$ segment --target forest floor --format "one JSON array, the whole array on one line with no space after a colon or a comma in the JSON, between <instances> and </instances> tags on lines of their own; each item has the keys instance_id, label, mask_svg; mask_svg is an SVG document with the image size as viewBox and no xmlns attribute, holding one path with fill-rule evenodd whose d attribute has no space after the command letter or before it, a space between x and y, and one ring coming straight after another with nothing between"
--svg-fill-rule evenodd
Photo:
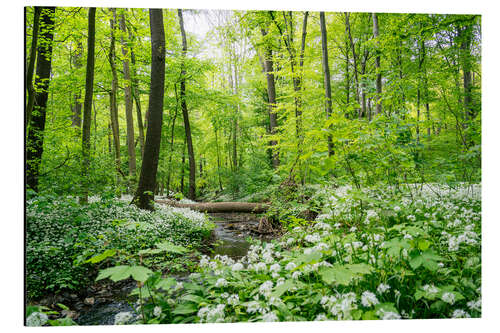
<instances>
[{"instance_id":1,"label":"forest floor","mask_svg":"<svg viewBox=\"0 0 500 333\"><path fill-rule=\"evenodd\" d=\"M479 185L450 187L435 184L430 186L408 186L404 193L399 193L392 188L357 190L346 187L318 190L311 200L322 204L321 214L313 221L292 217L282 221L282 234L258 239L255 229L259 219L241 214L213 215L211 219L192 210L158 205L156 213L148 213L114 202L94 202L89 211L100 211L103 229L95 239L90 237L86 255L79 261L95 263L92 267L99 269L98 281L75 303L63 304L69 308L51 318L72 316L82 325L97 324L268 321L481 317L481 190ZM36 219L50 219L54 211L48 211L43 198L37 198L29 204L28 219L38 212ZM80 207L61 200L56 205L65 205L65 212L74 210L66 219L74 222ZM32 290L36 290L36 264L28 259ZM58 253L54 249L34 246L31 250L46 251L45 260ZM128 244L139 235L150 245ZM79 282L78 267L73 261L73 279ZM207 242L213 244L214 252L207 256ZM48 278L54 277L53 272L40 270ZM120 243L114 236L123 232ZM157 243L167 236L171 241ZM107 229L110 220L115 228ZM218 241L210 238L214 232ZM31 312L44 310L36 307ZM81 226L72 226L82 232Z\"/></svg>"}]
</instances>

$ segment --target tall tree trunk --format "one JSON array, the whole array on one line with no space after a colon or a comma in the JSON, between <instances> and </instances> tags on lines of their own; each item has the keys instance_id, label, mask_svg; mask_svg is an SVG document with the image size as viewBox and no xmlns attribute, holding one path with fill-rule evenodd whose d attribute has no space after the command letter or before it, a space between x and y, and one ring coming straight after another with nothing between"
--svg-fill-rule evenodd
<instances>
[{"instance_id":1,"label":"tall tree trunk","mask_svg":"<svg viewBox=\"0 0 500 333\"><path fill-rule=\"evenodd\" d=\"M131 85L133 98L135 102L136 108L137 119L139 132L139 140L141 151L141 157L144 153L144 130L145 132L142 116L139 87L137 79L137 73L135 63L136 65L135 59L135 55L132 47L130 47L131 61L131 65L132 69L131 74ZM129 30L129 37L132 41L132 35Z\"/></svg>"},{"instance_id":2,"label":"tall tree trunk","mask_svg":"<svg viewBox=\"0 0 500 333\"><path fill-rule=\"evenodd\" d=\"M184 139L182 155L181 164L181 172L180 191L183 195L184 193L184 184L185 166L185 160L186 142L186 134L184 138Z\"/></svg>"},{"instance_id":3,"label":"tall tree trunk","mask_svg":"<svg viewBox=\"0 0 500 333\"><path fill-rule=\"evenodd\" d=\"M349 68L350 64L349 53L348 29L348 27L346 24L345 31L345 54L346 58L345 65L345 79L346 99L346 109L348 109L350 102L350 83Z\"/></svg>"},{"instance_id":4,"label":"tall tree trunk","mask_svg":"<svg viewBox=\"0 0 500 333\"><path fill-rule=\"evenodd\" d=\"M475 117L475 113L472 104L472 75L471 64L470 57L471 59L471 54L470 50L472 42L472 28L470 24L461 30L459 34L461 39L460 43L460 47L462 54L462 62L463 84L463 103L465 112L464 116L466 121L473 119Z\"/></svg>"},{"instance_id":5,"label":"tall tree trunk","mask_svg":"<svg viewBox=\"0 0 500 333\"><path fill-rule=\"evenodd\" d=\"M133 107L131 88L131 81L129 64L128 51L125 40L123 36L126 34L125 19L124 11L121 11L119 26L122 33L121 38L123 61L124 83L124 90L127 131L128 162L129 168L129 177L132 183L135 183L136 173L136 160L135 145L134 132Z\"/></svg>"},{"instance_id":6,"label":"tall tree trunk","mask_svg":"<svg viewBox=\"0 0 500 333\"><path fill-rule=\"evenodd\" d=\"M94 70L95 58L95 18L96 8L91 6L88 13L88 28L87 51L86 79L84 104L83 108L82 141L82 189L80 199L80 203L84 204L88 203L88 198L90 181L89 177L90 157L90 150L91 144L90 139L91 117L93 93Z\"/></svg>"},{"instance_id":7,"label":"tall tree trunk","mask_svg":"<svg viewBox=\"0 0 500 333\"><path fill-rule=\"evenodd\" d=\"M382 78L380 70L380 57L379 40L376 41L377 46L375 62L376 68L376 100L375 98L376 106L376 114L380 114L382 111L381 95L382 93ZM375 39L378 39L379 33L378 17L376 13L372 13L373 25L373 35Z\"/></svg>"},{"instance_id":8,"label":"tall tree trunk","mask_svg":"<svg viewBox=\"0 0 500 333\"><path fill-rule=\"evenodd\" d=\"M346 12L345 15L345 22L346 28L348 32L349 41L353 56L353 66L354 66L353 70L355 81L355 98L358 105L357 107L358 113L359 115L360 110L359 105L360 107L359 91L359 87L358 70L357 65L358 59L353 40L351 31L351 27L349 19L350 14Z\"/></svg>"},{"instance_id":9,"label":"tall tree trunk","mask_svg":"<svg viewBox=\"0 0 500 333\"><path fill-rule=\"evenodd\" d=\"M111 11L113 16L110 20L111 33L109 57L108 58L110 65L112 73L112 79L110 95L110 114L111 124L113 135L113 139L115 151L116 179L116 183L119 188L120 181L120 176L122 175L121 168L120 136L118 116L117 99L118 80L117 75L115 61L116 59L115 42L116 9L111 7Z\"/></svg>"},{"instance_id":10,"label":"tall tree trunk","mask_svg":"<svg viewBox=\"0 0 500 333\"><path fill-rule=\"evenodd\" d=\"M170 195L170 184L171 176L172 162L172 158L174 150L174 135L175 123L177 115L178 109L178 99L177 88L177 84L174 84L174 88L175 94L176 103L174 113L171 130L170 147L170 152L168 162L167 186L167 195Z\"/></svg>"},{"instance_id":11,"label":"tall tree trunk","mask_svg":"<svg viewBox=\"0 0 500 333\"><path fill-rule=\"evenodd\" d=\"M34 15L32 37L29 59L26 69L25 88L27 92L27 102L25 118L25 124L26 128L29 123L31 117L34 101L33 73L36 59L36 55L38 40L39 24L39 20L42 7L34 7ZM27 10L25 6L25 16Z\"/></svg>"},{"instance_id":12,"label":"tall tree trunk","mask_svg":"<svg viewBox=\"0 0 500 333\"><path fill-rule=\"evenodd\" d=\"M325 13L320 11L321 44L322 46L322 59L324 78L325 99L326 109L326 118L329 119L331 115L332 111L331 88L330 73L328 57L327 36L325 17ZM328 148L328 155L332 156L334 152L333 149L332 137L329 133L327 138Z\"/></svg>"},{"instance_id":13,"label":"tall tree trunk","mask_svg":"<svg viewBox=\"0 0 500 333\"><path fill-rule=\"evenodd\" d=\"M109 121L108 124L108 129L107 133L108 141L108 152L110 153L111 157L113 156L112 153L112 136L111 121Z\"/></svg>"},{"instance_id":14,"label":"tall tree trunk","mask_svg":"<svg viewBox=\"0 0 500 333\"><path fill-rule=\"evenodd\" d=\"M238 129L238 119L240 111L240 106L238 101L236 113L234 117L233 124L232 132L233 136L232 148L233 172L236 172L238 169L237 139ZM239 93L239 84L238 77L237 64L235 60L234 67L234 80L231 80L233 85L233 95L238 97Z\"/></svg>"},{"instance_id":15,"label":"tall tree trunk","mask_svg":"<svg viewBox=\"0 0 500 333\"><path fill-rule=\"evenodd\" d=\"M81 97L81 90L78 84L78 87L74 87L79 90L73 95L73 105L71 106L72 114L72 126L79 130L81 128L82 124L81 114L82 110ZM76 70L80 69L83 65L82 60L83 46L81 42L78 42L77 46L77 50L75 52L71 57L71 61L73 65Z\"/></svg>"},{"instance_id":16,"label":"tall tree trunk","mask_svg":"<svg viewBox=\"0 0 500 333\"><path fill-rule=\"evenodd\" d=\"M269 11L270 16L278 29L289 54L290 64L294 94L294 98L296 122L296 135L300 146L302 132L302 128L301 93L301 79L303 63L303 56L305 45L307 30L307 23L309 12L305 11L304 16L302 30L302 41L300 59L298 72L297 76L296 59L296 51L293 38L294 34L293 18L291 10L288 14L284 11L282 12L285 25L285 34L281 29L274 16L273 12Z\"/></svg>"},{"instance_id":17,"label":"tall tree trunk","mask_svg":"<svg viewBox=\"0 0 500 333\"><path fill-rule=\"evenodd\" d=\"M181 105L182 110L183 114L184 123L186 134L186 139L188 152L189 162L189 192L188 196L190 200L195 200L196 192L196 167L194 155L190 125L187 106L186 101L186 82L185 75L186 77L185 64L185 59L187 51L187 43L183 20L182 11L181 9L178 9L178 14L183 46L182 52L181 75L180 89Z\"/></svg>"},{"instance_id":18,"label":"tall tree trunk","mask_svg":"<svg viewBox=\"0 0 500 333\"><path fill-rule=\"evenodd\" d=\"M152 58L150 91L149 102L149 116L143 160L138 187L132 203L136 204L139 208L153 210L152 202L154 199L154 195L156 184L156 180L160 149L163 113L164 86L165 80L165 38L163 20L162 9L150 9L151 49Z\"/></svg>"},{"instance_id":19,"label":"tall tree trunk","mask_svg":"<svg viewBox=\"0 0 500 333\"><path fill-rule=\"evenodd\" d=\"M44 133L46 118L46 112L51 69L52 49L54 30L54 23L55 7L42 7L40 15L41 25L40 34L42 41L37 47L37 53L36 76L34 85L33 106L33 111L30 118L29 129L26 147L27 154L26 158L27 164L26 168L27 186L33 190L38 192L39 172L43 150Z\"/></svg>"},{"instance_id":20,"label":"tall tree trunk","mask_svg":"<svg viewBox=\"0 0 500 333\"><path fill-rule=\"evenodd\" d=\"M297 133L299 141L299 145L303 142L302 119L302 85L303 73L304 57L306 41L307 31L307 24L309 13L307 10L304 14L303 20L302 31L301 46L299 58L299 75L294 77L294 89L296 94L295 99L296 111ZM293 23L292 19L290 15L290 24L294 24Z\"/></svg>"},{"instance_id":21,"label":"tall tree trunk","mask_svg":"<svg viewBox=\"0 0 500 333\"><path fill-rule=\"evenodd\" d=\"M367 117L367 106L366 89L366 85L364 80L362 80L361 85L361 99L362 103L361 107L361 111L358 116L360 120L363 117ZM363 56L361 60L361 76L363 77L366 73L366 65L368 60L369 54L369 50L365 48Z\"/></svg>"},{"instance_id":22,"label":"tall tree trunk","mask_svg":"<svg viewBox=\"0 0 500 333\"><path fill-rule=\"evenodd\" d=\"M265 48L264 63L266 75L267 85L268 102L269 108L270 130L271 135L276 134L277 130L277 115L275 110L276 108L276 97L275 80L273 72L273 56L271 46L266 43ZM279 151L277 147L277 142L274 138L270 142L272 153L272 165L274 169L278 168L279 164ZM262 36L266 39L267 32L265 29L261 29Z\"/></svg>"},{"instance_id":23,"label":"tall tree trunk","mask_svg":"<svg viewBox=\"0 0 500 333\"><path fill-rule=\"evenodd\" d=\"M219 186L220 190L223 191L223 187L222 184L220 171L221 167L220 158L220 152L219 148L218 135L217 133L218 131L217 127L214 126L215 141L216 145L217 163L217 170Z\"/></svg>"}]
</instances>

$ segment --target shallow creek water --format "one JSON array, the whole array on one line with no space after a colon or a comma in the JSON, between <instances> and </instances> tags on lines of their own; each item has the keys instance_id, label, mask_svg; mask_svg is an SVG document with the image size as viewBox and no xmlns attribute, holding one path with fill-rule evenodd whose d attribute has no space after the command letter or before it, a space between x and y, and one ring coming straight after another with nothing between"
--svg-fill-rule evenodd
<instances>
[{"instance_id":1,"label":"shallow creek water","mask_svg":"<svg viewBox=\"0 0 500 333\"><path fill-rule=\"evenodd\" d=\"M212 256L218 255L226 255L236 259L243 257L248 251L250 244L246 239L250 236L268 240L271 237L262 237L252 232L252 229L256 229L258 225L258 219L257 215L249 213L215 213L211 215L216 225L214 232L214 240L215 244ZM76 321L79 325L113 325L115 314L127 311L136 313L129 303L131 299L128 295L136 286L135 282L131 281L118 288L113 290L113 295L105 300L99 301L95 301L94 304L86 306L79 311L79 315ZM179 281L183 281L187 278L187 274L173 276Z\"/></svg>"}]
</instances>

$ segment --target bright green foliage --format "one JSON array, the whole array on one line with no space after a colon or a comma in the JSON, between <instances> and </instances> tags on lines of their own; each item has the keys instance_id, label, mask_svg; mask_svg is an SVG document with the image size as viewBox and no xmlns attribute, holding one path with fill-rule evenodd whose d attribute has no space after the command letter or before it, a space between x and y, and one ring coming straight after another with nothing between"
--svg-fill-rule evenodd
<instances>
[{"instance_id":1,"label":"bright green foliage","mask_svg":"<svg viewBox=\"0 0 500 333\"><path fill-rule=\"evenodd\" d=\"M192 261L215 227L202 213L159 206L156 212L144 212L122 201L136 191L134 180L123 172L128 169L124 91L123 61L129 60L134 94L134 134L138 139L138 106L146 128L151 65L149 14L147 9L117 9L126 16L126 33L116 29L117 100L120 143L115 149L110 124L110 92L113 77L109 62L112 11L107 8L96 9L96 53L89 176L90 204L82 208L75 199L81 192L81 128L74 124L74 106L83 101L86 53L87 11L83 8L56 8L52 68L38 194L27 189L26 284L29 298L38 298L49 292L82 289L96 277L116 281L131 278L145 285L132 292L144 299L142 323L161 323L302 320L479 317L481 313L481 230L480 199L475 194L482 177L481 88L481 23L479 15L377 13L379 34L374 38L372 13L325 13L332 92L332 113L326 116L318 12L308 12L303 59L300 55L305 13L284 11L184 11L188 50L183 60L177 10L163 9L166 52L166 68L163 125L155 195L183 201L188 190L189 169L180 101L180 64L185 64L186 93L196 164L196 197L203 201L269 202L268 220L286 235L270 244L254 244L243 263L224 257ZM270 106L265 60L272 60L276 105ZM189 282L178 283L160 273L196 269ZM34 9L27 7L26 51L31 45ZM205 20L209 28L206 35L197 29L197 20ZM141 143L136 144L137 170L142 164ZM135 58L125 59L120 51L122 38L129 55ZM271 130L271 110L276 114L277 126ZM114 149L120 150L120 165L116 166ZM382 93L377 92L377 77L382 77ZM33 317L38 322L45 320L44 314ZM271 163L278 152L279 166ZM327 151L330 136L334 151ZM375 114L380 97L381 113Z\"/></svg>"},{"instance_id":2,"label":"bright green foliage","mask_svg":"<svg viewBox=\"0 0 500 333\"><path fill-rule=\"evenodd\" d=\"M144 259L144 264L151 268L175 271L186 269L186 265L190 265L189 259L178 256L189 251L199 249L210 234L213 225L201 214L178 209L163 208L151 214L121 201L105 199L97 200L91 198L91 203L86 207L80 206L74 198L65 198L48 195L40 195L27 201L27 288L29 297L39 297L46 291L57 291L63 289L78 290L93 280L96 264L102 267L115 263L138 263L139 259L136 254L142 250L148 251L155 245L161 250ZM170 260L170 264L165 264L165 260Z\"/></svg>"},{"instance_id":3,"label":"bright green foliage","mask_svg":"<svg viewBox=\"0 0 500 333\"><path fill-rule=\"evenodd\" d=\"M481 217L478 187L462 187L454 189L432 185L429 189L395 195L386 188L375 188L363 191L364 196L372 200L360 206L357 191L324 189L331 197L315 224L295 228L278 239L269 243L255 242L244 259L236 260L223 256L203 257L200 262L198 272L191 274L189 280L179 283L172 280L166 281L158 276L151 276L145 284L144 310L148 323L330 320L371 320L376 319L481 317L481 264L478 256L481 250L480 241ZM352 207L363 217L361 221L356 221L358 215L352 214ZM332 194L343 197L347 202L339 202ZM394 215L382 214L390 208L394 211ZM160 306L162 311L154 310L155 306Z\"/></svg>"}]
</instances>

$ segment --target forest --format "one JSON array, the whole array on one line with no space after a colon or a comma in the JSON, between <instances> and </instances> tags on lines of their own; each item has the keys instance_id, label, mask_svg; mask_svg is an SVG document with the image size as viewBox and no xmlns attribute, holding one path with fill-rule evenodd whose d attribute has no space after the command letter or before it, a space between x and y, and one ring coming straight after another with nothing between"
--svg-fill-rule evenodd
<instances>
[{"instance_id":1,"label":"forest","mask_svg":"<svg viewBox=\"0 0 500 333\"><path fill-rule=\"evenodd\" d=\"M25 326L112 325L244 322L481 318L481 15L255 10L213 10L57 7L25 7L25 124Z\"/></svg>"}]
</instances>

